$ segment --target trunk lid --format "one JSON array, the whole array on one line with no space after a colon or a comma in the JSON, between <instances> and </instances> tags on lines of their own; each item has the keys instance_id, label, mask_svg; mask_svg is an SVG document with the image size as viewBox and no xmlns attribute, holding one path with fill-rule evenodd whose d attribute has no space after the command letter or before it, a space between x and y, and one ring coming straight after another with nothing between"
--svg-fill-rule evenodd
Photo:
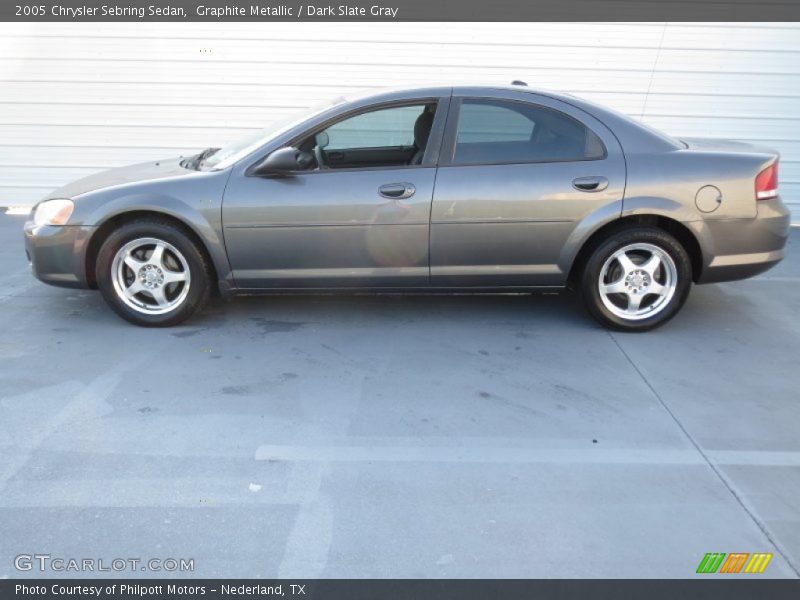
<instances>
[{"instance_id":1,"label":"trunk lid","mask_svg":"<svg viewBox=\"0 0 800 600\"><path fill-rule=\"evenodd\" d=\"M779 157L779 153L775 150L771 148L746 142L731 139L715 138L692 137L678 138L683 143L691 150L707 152L718 152L750 154L756 154Z\"/></svg>"}]
</instances>

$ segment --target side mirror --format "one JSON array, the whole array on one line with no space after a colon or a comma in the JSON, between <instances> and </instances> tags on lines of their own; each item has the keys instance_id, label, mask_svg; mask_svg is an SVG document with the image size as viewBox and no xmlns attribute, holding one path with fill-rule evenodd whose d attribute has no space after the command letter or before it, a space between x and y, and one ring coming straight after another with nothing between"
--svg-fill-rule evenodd
<instances>
[{"instance_id":1,"label":"side mirror","mask_svg":"<svg viewBox=\"0 0 800 600\"><path fill-rule=\"evenodd\" d=\"M267 176L275 176L288 175L292 172L297 171L302 169L299 159L300 152L295 148L291 147L283 147L271 153L263 160L252 168L251 173L256 175Z\"/></svg>"}]
</instances>

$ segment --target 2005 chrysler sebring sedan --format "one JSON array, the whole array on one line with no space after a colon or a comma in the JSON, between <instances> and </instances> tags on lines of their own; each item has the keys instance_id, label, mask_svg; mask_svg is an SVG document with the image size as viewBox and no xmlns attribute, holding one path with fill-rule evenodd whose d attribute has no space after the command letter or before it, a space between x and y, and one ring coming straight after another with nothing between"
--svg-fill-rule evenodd
<instances>
[{"instance_id":1,"label":"2005 chrysler sebring sedan","mask_svg":"<svg viewBox=\"0 0 800 600\"><path fill-rule=\"evenodd\" d=\"M175 158L110 170L64 186L38 204L25 228L27 252L37 278L59 286L99 288L109 305L124 318L139 325L164 326L179 323L197 311L215 286L224 294L284 291L463 292L527 292L578 288L590 313L605 325L624 330L647 330L670 319L683 304L692 284L741 279L764 271L782 259L790 217L777 192L778 154L734 141L670 138L621 115L575 97L514 85L506 87L443 87L384 92L335 103L298 121L280 124L221 149L208 149L188 159Z\"/></svg>"}]
</instances>

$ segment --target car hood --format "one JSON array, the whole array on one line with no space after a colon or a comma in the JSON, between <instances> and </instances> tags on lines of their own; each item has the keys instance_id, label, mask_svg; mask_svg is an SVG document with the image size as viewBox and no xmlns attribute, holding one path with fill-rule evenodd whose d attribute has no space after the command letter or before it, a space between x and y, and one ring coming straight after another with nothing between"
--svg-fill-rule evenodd
<instances>
[{"instance_id":1,"label":"car hood","mask_svg":"<svg viewBox=\"0 0 800 600\"><path fill-rule=\"evenodd\" d=\"M180 167L181 156L160 161L141 163L99 172L67 184L48 194L48 198L73 198L89 192L101 189L128 184L180 177L189 177L200 172Z\"/></svg>"}]
</instances>

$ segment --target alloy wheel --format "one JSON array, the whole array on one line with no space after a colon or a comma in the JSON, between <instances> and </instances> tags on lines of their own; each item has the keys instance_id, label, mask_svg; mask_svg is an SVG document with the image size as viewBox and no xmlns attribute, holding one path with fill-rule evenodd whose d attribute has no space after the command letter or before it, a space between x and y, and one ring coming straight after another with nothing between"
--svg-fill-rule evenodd
<instances>
[{"instance_id":1,"label":"alloy wheel","mask_svg":"<svg viewBox=\"0 0 800 600\"><path fill-rule=\"evenodd\" d=\"M601 299L605 307L617 317L628 320L641 320L658 314L668 306L676 290L678 279L678 272L674 261L670 255L658 246L647 243L635 243L623 247L613 253L604 263L597 283Z\"/></svg>"},{"instance_id":2,"label":"alloy wheel","mask_svg":"<svg viewBox=\"0 0 800 600\"><path fill-rule=\"evenodd\" d=\"M181 305L186 298L190 288L191 276L188 262L181 252L172 244L156 238L138 238L124 244L116 253L112 262L111 271L114 288L117 295L126 305L141 313L148 314L163 314L171 311Z\"/></svg>"}]
</instances>

